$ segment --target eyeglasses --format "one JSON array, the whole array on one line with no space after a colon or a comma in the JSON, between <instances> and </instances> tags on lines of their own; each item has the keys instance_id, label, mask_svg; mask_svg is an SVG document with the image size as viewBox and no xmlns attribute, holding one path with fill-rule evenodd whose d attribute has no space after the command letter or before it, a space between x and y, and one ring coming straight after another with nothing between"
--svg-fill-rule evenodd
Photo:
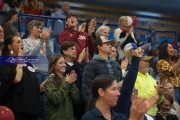
<instances>
[{"instance_id":1,"label":"eyeglasses","mask_svg":"<svg viewBox=\"0 0 180 120\"><path fill-rule=\"evenodd\" d=\"M137 94L138 93L138 89L133 89L133 93Z\"/></svg>"}]
</instances>

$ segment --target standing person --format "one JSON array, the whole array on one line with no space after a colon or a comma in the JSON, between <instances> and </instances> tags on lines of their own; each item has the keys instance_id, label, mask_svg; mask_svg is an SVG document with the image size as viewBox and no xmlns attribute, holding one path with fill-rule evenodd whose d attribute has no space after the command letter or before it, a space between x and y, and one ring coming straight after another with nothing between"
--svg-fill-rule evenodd
<instances>
[{"instance_id":1,"label":"standing person","mask_svg":"<svg viewBox=\"0 0 180 120\"><path fill-rule=\"evenodd\" d=\"M44 5L42 2L38 2L38 0L25 0L24 3L23 8L23 12L26 14L41 15L43 15L43 11Z\"/></svg>"},{"instance_id":2,"label":"standing person","mask_svg":"<svg viewBox=\"0 0 180 120\"><path fill-rule=\"evenodd\" d=\"M8 63L10 64L2 64L1 63L0 68L2 71L0 73L0 83L1 81L0 90L0 105L6 106L12 110L14 114L15 118L15 120L27 120L29 119L34 120L38 120L40 112L40 89L39 85L38 78L32 65L28 63L20 63L12 64ZM12 36L7 37L5 41L4 42L4 47L2 51L2 56L16 57L15 56L23 57L24 49L23 43L20 37L12 35Z\"/></svg>"},{"instance_id":3,"label":"standing person","mask_svg":"<svg viewBox=\"0 0 180 120\"><path fill-rule=\"evenodd\" d=\"M159 52L159 61L157 63L157 70L159 74L160 80L161 83L165 82L169 82L169 83L173 84L174 88L175 86L174 92L175 96L175 100L180 104L180 83L179 79L180 75L180 59L175 63L172 59L174 55L174 50L172 44L168 43L165 43L161 45Z\"/></svg>"},{"instance_id":4,"label":"standing person","mask_svg":"<svg viewBox=\"0 0 180 120\"><path fill-rule=\"evenodd\" d=\"M65 41L74 41L76 43L77 49L77 56L75 60L77 61L79 56L79 55L84 48L88 48L89 50L89 60L91 59L94 52L94 47L93 45L94 41L92 37L92 31L93 33L92 29L89 29L88 33L84 32L85 30L85 26L86 24L84 23L78 27L78 29L76 30L78 22L77 20L77 16L71 13L69 14L68 14L66 18L66 22L67 28L65 30L60 33L59 38L59 43L61 44Z\"/></svg>"},{"instance_id":5,"label":"standing person","mask_svg":"<svg viewBox=\"0 0 180 120\"><path fill-rule=\"evenodd\" d=\"M53 73L55 76L53 80L45 90L45 94L47 98L47 103L46 108L47 114L48 112L47 120L73 120L73 103L77 103L79 101L80 93L78 89L75 84L75 82L77 79L77 75L73 69L69 74L66 74L66 76L63 76L66 70L66 65L64 57L62 55L56 54L58 55L53 55L50 60L49 65L48 73L49 75Z\"/></svg>"},{"instance_id":6,"label":"standing person","mask_svg":"<svg viewBox=\"0 0 180 120\"><path fill-rule=\"evenodd\" d=\"M16 35L20 36L20 34L17 29L13 24L13 23L17 22L18 18L18 13L14 10L9 10L6 15L2 23L2 26L4 30L4 38L5 38L11 35Z\"/></svg>"},{"instance_id":7,"label":"standing person","mask_svg":"<svg viewBox=\"0 0 180 120\"><path fill-rule=\"evenodd\" d=\"M112 40L108 40L108 38L104 36L99 36L101 37L97 37L94 44L96 53L93 57L93 59L87 63L87 64L84 68L82 80L82 92L84 100L88 103L88 102L92 96L92 95L91 91L90 91L93 80L99 75L110 75L116 78L117 82L121 81L122 79L122 72L119 64L115 61L108 55L110 55L112 51L112 47L115 43L116 42Z\"/></svg>"},{"instance_id":8,"label":"standing person","mask_svg":"<svg viewBox=\"0 0 180 120\"><path fill-rule=\"evenodd\" d=\"M128 119L123 115L124 114L114 112L111 108L117 104L118 98L120 95L120 93L118 89L118 85L116 79L109 75L99 75L93 80L92 87L91 92L92 90L92 97L88 104L87 109L87 111L82 118L82 120L126 120ZM132 103L132 105L130 111L130 118L127 120L138 120L143 120L145 112L153 105L154 105L155 101L148 101L142 98L136 98Z\"/></svg>"},{"instance_id":9,"label":"standing person","mask_svg":"<svg viewBox=\"0 0 180 120\"><path fill-rule=\"evenodd\" d=\"M2 54L2 50L4 46L4 32L2 27L0 25L0 57Z\"/></svg>"},{"instance_id":10,"label":"standing person","mask_svg":"<svg viewBox=\"0 0 180 120\"><path fill-rule=\"evenodd\" d=\"M152 58L152 56L148 56L144 55L141 59L138 70L138 74L136 79L135 88L138 89L138 96L147 98L147 99L151 97L151 96L158 95L160 96L157 102L157 104L161 103L164 99L163 93L164 95L167 89L164 86L159 84L157 85L155 80L149 75L150 67L150 65L148 61ZM152 106L150 110L146 113L149 115L153 117L157 116L156 115L157 110L158 110L156 106Z\"/></svg>"},{"instance_id":11,"label":"standing person","mask_svg":"<svg viewBox=\"0 0 180 120\"><path fill-rule=\"evenodd\" d=\"M128 20L126 16L121 16L119 19L120 24L119 28L115 29L114 34L115 41L116 41L118 45L117 44L117 49L119 56L119 58L123 58L124 57L124 53L123 49L124 51L124 46L129 43L132 42L137 43L135 38L134 35L133 30L133 26L129 27L128 24Z\"/></svg>"},{"instance_id":12,"label":"standing person","mask_svg":"<svg viewBox=\"0 0 180 120\"><path fill-rule=\"evenodd\" d=\"M166 94L164 96L164 101L158 105L159 110L156 116L155 115L155 120L179 120L177 116L173 114L170 113L170 110L173 104L173 98L170 96Z\"/></svg>"},{"instance_id":13,"label":"standing person","mask_svg":"<svg viewBox=\"0 0 180 120\"><path fill-rule=\"evenodd\" d=\"M66 41L61 44L61 52L64 57L64 58L66 62L66 70L64 74L64 75L69 74L73 69L76 72L77 76L77 81L76 79L75 83L78 89L81 93L80 100L78 103L74 104L73 103L73 108L74 116L77 120L81 120L81 118L84 113L86 105L85 102L82 97L82 77L84 65L83 66L82 61L86 58L88 50L87 52L85 49L85 47L79 55L78 63L73 60L75 59L77 55L76 46L74 42L68 41Z\"/></svg>"},{"instance_id":14,"label":"standing person","mask_svg":"<svg viewBox=\"0 0 180 120\"><path fill-rule=\"evenodd\" d=\"M39 84L40 84L47 78L48 66L49 60L53 54L53 48L51 44L50 45L49 37L51 30L51 29L46 30L48 31L42 30L43 25L41 21L32 20L28 25L29 37L25 39L23 39L25 55L34 57L38 59L39 58L41 62L41 59L43 63L37 64L33 64L35 71L36 75L37 75L39 80ZM45 97L42 93L41 98L41 115L40 117L44 120L46 119L45 107L46 101Z\"/></svg>"}]
</instances>

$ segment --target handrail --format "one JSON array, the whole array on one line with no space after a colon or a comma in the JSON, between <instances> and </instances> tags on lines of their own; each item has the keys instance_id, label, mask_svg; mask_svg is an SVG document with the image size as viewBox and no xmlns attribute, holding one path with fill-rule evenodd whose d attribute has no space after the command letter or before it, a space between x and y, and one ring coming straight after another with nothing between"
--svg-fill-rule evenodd
<instances>
[{"instance_id":1,"label":"handrail","mask_svg":"<svg viewBox=\"0 0 180 120\"><path fill-rule=\"evenodd\" d=\"M163 18L169 18L173 19L180 20L180 16L169 15L167 14L155 13L140 11L131 10L118 8L111 7L105 6L101 6L89 4L85 4L73 2L69 2L72 7L87 8L93 9L102 10L112 11L118 13L116 12L125 13L132 14L146 17L150 17ZM45 3L53 4L57 4L61 5L63 3L62 1L50 0L52 1L48 0L41 0Z\"/></svg>"}]
</instances>

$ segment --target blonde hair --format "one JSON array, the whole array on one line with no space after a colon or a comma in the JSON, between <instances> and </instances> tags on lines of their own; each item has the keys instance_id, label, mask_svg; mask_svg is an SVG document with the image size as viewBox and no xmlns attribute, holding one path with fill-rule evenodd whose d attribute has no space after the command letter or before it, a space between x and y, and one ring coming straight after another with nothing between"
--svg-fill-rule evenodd
<instances>
[{"instance_id":1,"label":"blonde hair","mask_svg":"<svg viewBox=\"0 0 180 120\"><path fill-rule=\"evenodd\" d=\"M121 16L119 19L119 21L121 21L126 18L128 17L125 16Z\"/></svg>"},{"instance_id":2,"label":"blonde hair","mask_svg":"<svg viewBox=\"0 0 180 120\"><path fill-rule=\"evenodd\" d=\"M38 0L34 0L34 5L31 4L31 0L25 0L25 6L30 9L36 9L38 6Z\"/></svg>"},{"instance_id":3,"label":"blonde hair","mask_svg":"<svg viewBox=\"0 0 180 120\"><path fill-rule=\"evenodd\" d=\"M118 83L118 90L120 90L122 86L123 82L123 80L119 82Z\"/></svg>"},{"instance_id":4,"label":"blonde hair","mask_svg":"<svg viewBox=\"0 0 180 120\"><path fill-rule=\"evenodd\" d=\"M131 63L132 57L131 53L131 49L130 49L126 51L125 50L124 56L127 57L128 61L128 63Z\"/></svg>"}]
</instances>

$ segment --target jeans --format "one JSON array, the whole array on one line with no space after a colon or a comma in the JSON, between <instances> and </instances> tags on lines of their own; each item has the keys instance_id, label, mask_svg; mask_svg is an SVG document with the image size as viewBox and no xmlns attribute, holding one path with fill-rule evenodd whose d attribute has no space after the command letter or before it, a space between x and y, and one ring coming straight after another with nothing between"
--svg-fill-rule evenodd
<instances>
[{"instance_id":1,"label":"jeans","mask_svg":"<svg viewBox=\"0 0 180 120\"><path fill-rule=\"evenodd\" d=\"M179 105L180 103L180 88L175 88L174 90L174 94L176 102L178 102Z\"/></svg>"},{"instance_id":2,"label":"jeans","mask_svg":"<svg viewBox=\"0 0 180 120\"><path fill-rule=\"evenodd\" d=\"M41 119L46 120L46 118L47 114L45 110L46 104L46 98L44 94L40 95L41 100L40 98L40 101L41 106L40 117ZM38 76L39 84L41 84L47 77L48 76L40 73L35 72L37 73L35 74Z\"/></svg>"},{"instance_id":3,"label":"jeans","mask_svg":"<svg viewBox=\"0 0 180 120\"><path fill-rule=\"evenodd\" d=\"M56 54L60 54L60 44L58 42L58 38L51 38L50 41L52 41L54 45L53 48L54 46L54 53Z\"/></svg>"}]
</instances>

